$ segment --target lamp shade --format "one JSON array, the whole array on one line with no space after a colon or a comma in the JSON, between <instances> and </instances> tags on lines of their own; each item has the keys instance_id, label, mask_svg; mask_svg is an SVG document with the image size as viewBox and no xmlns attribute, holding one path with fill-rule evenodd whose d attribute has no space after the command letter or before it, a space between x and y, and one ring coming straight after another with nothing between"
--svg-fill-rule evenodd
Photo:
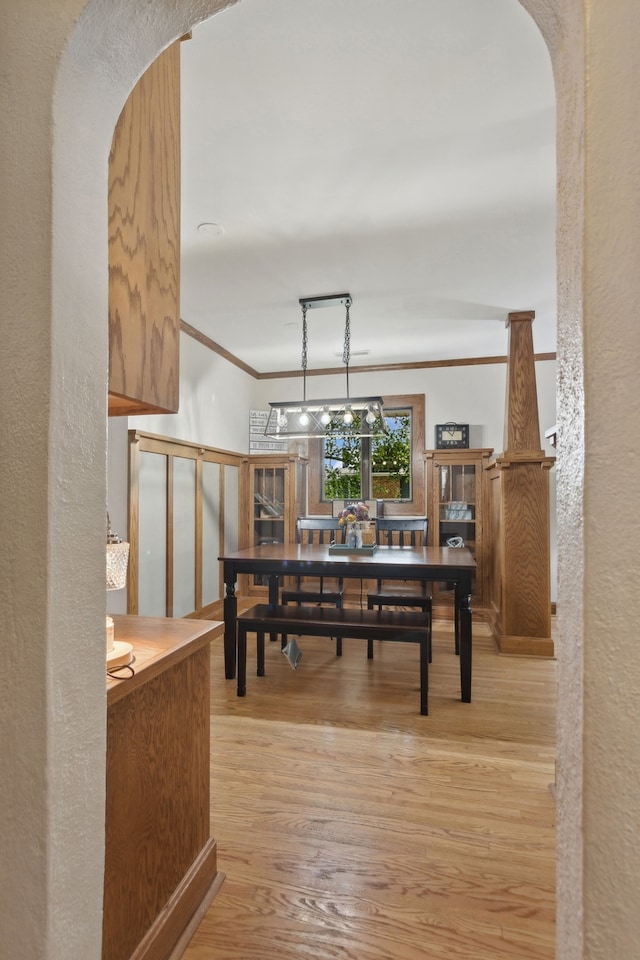
<instances>
[{"instance_id":1,"label":"lamp shade","mask_svg":"<svg viewBox=\"0 0 640 960\"><path fill-rule=\"evenodd\" d=\"M112 542L107 544L106 551L106 590L113 590L120 589L126 586L129 551L130 546L128 542Z\"/></svg>"},{"instance_id":2,"label":"lamp shade","mask_svg":"<svg viewBox=\"0 0 640 960\"><path fill-rule=\"evenodd\" d=\"M275 439L321 437L375 437L389 434L389 428L384 416L383 399L380 395L367 397L322 399L309 401L286 401L270 404L271 409L265 429L265 436Z\"/></svg>"}]
</instances>

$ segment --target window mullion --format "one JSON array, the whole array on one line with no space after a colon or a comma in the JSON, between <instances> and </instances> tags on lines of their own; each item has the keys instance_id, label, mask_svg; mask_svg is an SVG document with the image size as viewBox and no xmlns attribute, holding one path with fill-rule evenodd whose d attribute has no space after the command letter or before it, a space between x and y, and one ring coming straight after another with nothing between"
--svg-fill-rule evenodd
<instances>
[{"instance_id":1,"label":"window mullion","mask_svg":"<svg viewBox=\"0 0 640 960\"><path fill-rule=\"evenodd\" d=\"M361 469L360 467L362 499L366 500L371 498L371 491L372 487L371 476L371 439L367 437L363 437L361 443Z\"/></svg>"}]
</instances>

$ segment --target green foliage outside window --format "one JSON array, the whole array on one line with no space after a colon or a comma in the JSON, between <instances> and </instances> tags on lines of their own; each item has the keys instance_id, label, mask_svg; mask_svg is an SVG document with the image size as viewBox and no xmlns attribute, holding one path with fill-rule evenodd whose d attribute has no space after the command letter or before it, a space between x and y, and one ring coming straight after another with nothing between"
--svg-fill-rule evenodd
<instances>
[{"instance_id":1,"label":"green foliage outside window","mask_svg":"<svg viewBox=\"0 0 640 960\"><path fill-rule=\"evenodd\" d=\"M324 472L323 499L368 499L403 500L411 498L411 410L385 411L385 419L389 428L389 434L371 439L357 436L329 437L324 441ZM353 426L354 433L359 432L359 419L355 416Z\"/></svg>"},{"instance_id":2,"label":"green foliage outside window","mask_svg":"<svg viewBox=\"0 0 640 960\"><path fill-rule=\"evenodd\" d=\"M411 499L411 414L403 412L395 412L385 417L391 433L372 440L371 461L371 499Z\"/></svg>"},{"instance_id":3,"label":"green foliage outside window","mask_svg":"<svg viewBox=\"0 0 640 960\"><path fill-rule=\"evenodd\" d=\"M342 436L340 437L327 437L324 442L324 491L323 498L328 500L337 499L361 499L362 495L361 467L362 457L362 439L358 436ZM360 415L354 415L352 430L357 434L360 428ZM330 425L335 429L335 422Z\"/></svg>"}]
</instances>

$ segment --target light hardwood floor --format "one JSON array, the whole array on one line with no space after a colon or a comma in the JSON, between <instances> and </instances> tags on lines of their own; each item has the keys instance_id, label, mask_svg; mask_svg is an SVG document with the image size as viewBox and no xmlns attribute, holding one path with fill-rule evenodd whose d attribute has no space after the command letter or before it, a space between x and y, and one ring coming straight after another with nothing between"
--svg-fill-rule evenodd
<instances>
[{"instance_id":1,"label":"light hardwood floor","mask_svg":"<svg viewBox=\"0 0 640 960\"><path fill-rule=\"evenodd\" d=\"M227 874L225 882L183 956L187 960L487 960L551 960L554 956L554 742L555 662L497 656L492 640L478 627L474 637L473 703L459 701L459 676L451 625L436 624L430 679L430 716L419 716L417 646L377 643L374 661L367 661L364 642L344 640L344 656L337 660L331 640L300 638L303 655L299 668L293 672L276 643L267 645L267 677L256 678L254 643L249 648L247 698L237 699L234 681L224 681L221 640L213 651L211 796L213 836L217 839L219 868Z\"/></svg>"}]
</instances>

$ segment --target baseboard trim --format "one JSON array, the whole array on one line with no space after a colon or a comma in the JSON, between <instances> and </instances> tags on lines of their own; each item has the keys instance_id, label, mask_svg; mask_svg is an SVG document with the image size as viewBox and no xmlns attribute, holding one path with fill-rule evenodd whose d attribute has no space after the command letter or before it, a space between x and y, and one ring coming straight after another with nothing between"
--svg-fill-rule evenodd
<instances>
[{"instance_id":1,"label":"baseboard trim","mask_svg":"<svg viewBox=\"0 0 640 960\"><path fill-rule=\"evenodd\" d=\"M555 658L554 643L552 638L529 637L523 636L496 635L495 639L498 647L499 653L505 655L511 655L546 658L551 659Z\"/></svg>"},{"instance_id":2,"label":"baseboard trim","mask_svg":"<svg viewBox=\"0 0 640 960\"><path fill-rule=\"evenodd\" d=\"M215 840L209 838L185 875L131 956L130 960L176 960L182 954L176 953L181 944L183 953L188 942L183 939L192 926L191 937L202 918L201 912L209 907L211 900L221 885L223 877L217 870L217 853ZM199 917L196 924L195 917Z\"/></svg>"},{"instance_id":3,"label":"baseboard trim","mask_svg":"<svg viewBox=\"0 0 640 960\"><path fill-rule=\"evenodd\" d=\"M167 960L180 960L187 948L197 929L206 915L226 876L223 872L218 872L211 886L202 900L200 904Z\"/></svg>"}]
</instances>

